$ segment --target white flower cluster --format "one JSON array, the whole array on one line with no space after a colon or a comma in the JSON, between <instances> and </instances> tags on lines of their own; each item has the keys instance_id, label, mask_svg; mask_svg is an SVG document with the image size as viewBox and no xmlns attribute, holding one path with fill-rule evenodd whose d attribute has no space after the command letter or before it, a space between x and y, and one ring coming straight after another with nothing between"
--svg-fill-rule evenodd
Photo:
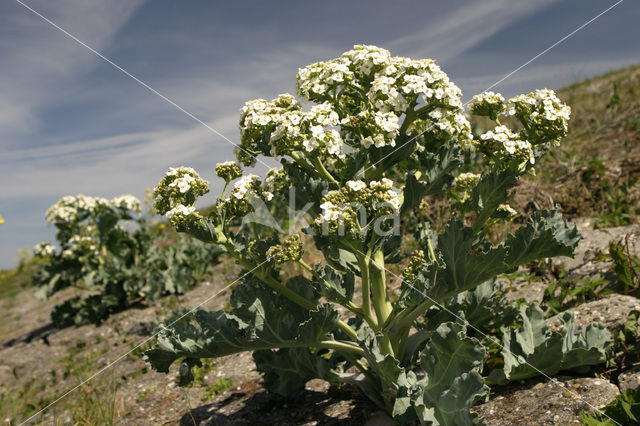
<instances>
[{"instance_id":1,"label":"white flower cluster","mask_svg":"<svg viewBox=\"0 0 640 426\"><path fill-rule=\"evenodd\" d=\"M353 236L357 227L355 221L364 219L371 221L380 216L391 214L396 214L399 210L402 202L401 197L393 188L393 182L386 178L381 179L383 180L366 183L360 180L349 180L341 190L328 191L320 205L321 212L314 222L314 227L316 231L321 233L325 232L332 233L341 232L340 229ZM360 216L366 212L366 217Z\"/></svg>"},{"instance_id":2,"label":"white flower cluster","mask_svg":"<svg viewBox=\"0 0 640 426\"><path fill-rule=\"evenodd\" d=\"M114 207L119 208L123 210L128 211L141 212L141 205L139 200L135 196L131 195L122 195L116 197L111 200L111 205Z\"/></svg>"},{"instance_id":3,"label":"white flower cluster","mask_svg":"<svg viewBox=\"0 0 640 426\"><path fill-rule=\"evenodd\" d=\"M93 237L85 235L81 235L75 234L69 239L67 243L67 247L62 252L62 256L67 259L86 255L93 256L97 256L98 252L97 250L98 246L96 241Z\"/></svg>"},{"instance_id":4,"label":"white flower cluster","mask_svg":"<svg viewBox=\"0 0 640 426\"><path fill-rule=\"evenodd\" d=\"M447 75L430 59L413 60L405 57L392 57L388 51L375 46L358 45L338 58L324 62L315 63L299 70L297 78L298 93L307 99L318 102L327 101L336 102L340 96L363 96L377 111L395 114L394 124L398 122L398 118L411 107L415 107L423 102L427 111L440 110L434 116L418 118L408 130L409 134L418 134L432 129L444 137L456 136L465 144L470 138L470 126L463 113L460 89L450 81ZM356 132L354 138L364 139L363 146L368 147L372 145L379 147L389 145L393 146L395 137L386 137L384 143L381 136L367 132ZM348 117L341 123L356 127L354 122L359 121L363 128L365 123L353 117ZM357 115L360 111L351 113Z\"/></svg>"},{"instance_id":5,"label":"white flower cluster","mask_svg":"<svg viewBox=\"0 0 640 426\"><path fill-rule=\"evenodd\" d=\"M490 130L480 136L480 140L475 142L483 153L501 167L509 167L515 164L519 166L526 162L535 163L535 158L531 143L528 141L521 139L519 135L512 132L505 126L496 126L494 130Z\"/></svg>"},{"instance_id":6,"label":"white flower cluster","mask_svg":"<svg viewBox=\"0 0 640 426\"><path fill-rule=\"evenodd\" d=\"M570 107L562 103L553 90L545 89L541 89L526 95L520 95L510 99L507 104L507 114L516 116L525 126L530 134L531 139L536 143L551 141L558 142L561 137L565 136L568 130L568 121L570 117L571 111Z\"/></svg>"},{"instance_id":7,"label":"white flower cluster","mask_svg":"<svg viewBox=\"0 0 640 426\"><path fill-rule=\"evenodd\" d=\"M168 219L172 219L175 215L180 215L184 218L195 213L195 207L193 206L185 206L181 204L178 204L178 205L167 212L166 211L165 215Z\"/></svg>"},{"instance_id":8,"label":"white flower cluster","mask_svg":"<svg viewBox=\"0 0 640 426\"><path fill-rule=\"evenodd\" d=\"M251 197L253 196L258 198L265 202L273 200L274 194L268 190L267 185L263 188L259 177L254 174L242 176L235 184L229 195L225 199L218 200L217 209L225 211L228 218L235 217L241 217L252 211Z\"/></svg>"},{"instance_id":9,"label":"white flower cluster","mask_svg":"<svg viewBox=\"0 0 640 426\"><path fill-rule=\"evenodd\" d=\"M462 111L462 108L456 109L435 108L428 113L429 120L417 120L412 123L407 130L408 133L416 135L429 132L435 137L447 140L452 137L456 137L461 145L468 146L473 137L470 124L468 120Z\"/></svg>"},{"instance_id":10,"label":"white flower cluster","mask_svg":"<svg viewBox=\"0 0 640 426\"><path fill-rule=\"evenodd\" d=\"M80 194L76 196L65 196L47 210L45 217L47 222L52 224L59 223L69 223L75 221L81 215L85 213L94 213L98 208L110 207L109 201L103 198L97 197L91 197Z\"/></svg>"},{"instance_id":11,"label":"white flower cluster","mask_svg":"<svg viewBox=\"0 0 640 426\"><path fill-rule=\"evenodd\" d=\"M54 254L55 252L55 247L51 244L48 242L42 242L35 245L33 251L35 256L42 257L46 257Z\"/></svg>"},{"instance_id":12,"label":"white flower cluster","mask_svg":"<svg viewBox=\"0 0 640 426\"><path fill-rule=\"evenodd\" d=\"M496 212L497 214L502 217L509 220L513 218L518 214L516 210L512 208L509 204L501 204L497 207Z\"/></svg>"},{"instance_id":13,"label":"white flower cluster","mask_svg":"<svg viewBox=\"0 0 640 426\"><path fill-rule=\"evenodd\" d=\"M192 168L188 167L179 167L177 168L171 168L160 181L153 192L155 198L154 207L159 214L165 214L175 208L178 208L180 205L189 207L194 205L197 197L204 195L208 192L208 182L200 177L198 173ZM184 217L196 217L193 215L187 215Z\"/></svg>"},{"instance_id":14,"label":"white flower cluster","mask_svg":"<svg viewBox=\"0 0 640 426\"><path fill-rule=\"evenodd\" d=\"M270 144L270 152L272 156L289 154L296 151L339 157L344 156L341 152L343 142L338 131L329 127L338 125L340 120L338 115L328 102L313 106L309 111L303 111L300 106L291 95L284 94L270 102L262 100L248 101L242 109L240 124L243 147L246 150L253 149L253 144L267 137ZM251 159L245 160L240 158L246 164L251 164Z\"/></svg>"},{"instance_id":15,"label":"white flower cluster","mask_svg":"<svg viewBox=\"0 0 640 426\"><path fill-rule=\"evenodd\" d=\"M497 116L505 111L506 107L504 103L506 99L500 94L489 91L474 96L471 101L470 108L472 114L480 116L488 116L495 120Z\"/></svg>"},{"instance_id":16,"label":"white flower cluster","mask_svg":"<svg viewBox=\"0 0 640 426\"><path fill-rule=\"evenodd\" d=\"M399 133L400 126L398 116L391 112L376 111L375 113L368 111L364 111L355 116L347 117L341 121L341 124L354 133L358 133L363 136L361 142L364 147L369 148L372 144L377 148L388 146L396 146L395 140Z\"/></svg>"},{"instance_id":17,"label":"white flower cluster","mask_svg":"<svg viewBox=\"0 0 640 426\"><path fill-rule=\"evenodd\" d=\"M259 177L254 174L242 176L234 185L234 187L231 193L231 197L241 200L245 199L248 193L251 193L252 189L256 187L256 182L259 186Z\"/></svg>"}]
</instances>

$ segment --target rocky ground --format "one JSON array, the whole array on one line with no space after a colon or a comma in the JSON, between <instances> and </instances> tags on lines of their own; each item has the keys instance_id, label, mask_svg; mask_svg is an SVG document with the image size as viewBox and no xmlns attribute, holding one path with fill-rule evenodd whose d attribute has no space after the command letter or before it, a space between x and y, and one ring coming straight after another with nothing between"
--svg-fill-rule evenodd
<instances>
[{"instance_id":1,"label":"rocky ground","mask_svg":"<svg viewBox=\"0 0 640 426\"><path fill-rule=\"evenodd\" d=\"M390 424L390 420L374 406L347 388L332 388L320 381L310 381L304 391L288 399L268 394L259 386L260 378L248 353L218 359L200 369L193 387L180 388L176 384L176 365L168 376L148 370L140 356L141 351L150 344L159 318L164 318L176 307L195 306L232 282L237 275L237 267L224 261L214 268L212 278L184 296L166 298L151 307L140 306L114 315L98 327L92 325L55 330L48 325L50 309L69 295L63 292L45 303L39 302L28 289L11 298L0 300L0 393L1 422L19 424L40 408L53 402L68 390L72 392L29 422L48 424L99 424L110 423L131 425L162 424L206 425L265 424L297 425L336 424ZM604 406L620 392L630 388L640 388L640 369L632 368L611 381L604 375L592 374L588 377L559 376L552 379L539 378L492 389L489 401L473 408L491 425L530 424L564 424L581 423L576 413ZM582 220L578 224L584 237L574 259L557 259L572 277L591 277L609 268L606 262L595 261L595 250L605 250L610 240L628 235L632 238L640 238L640 226L636 225L593 231L590 221ZM598 320L611 329L621 328L629 311L640 308L640 300L628 295L614 294L571 309L581 325ZM512 277L507 282L511 299L542 300L546 282ZM229 293L229 289L202 305L207 310L224 308Z\"/></svg>"}]
</instances>

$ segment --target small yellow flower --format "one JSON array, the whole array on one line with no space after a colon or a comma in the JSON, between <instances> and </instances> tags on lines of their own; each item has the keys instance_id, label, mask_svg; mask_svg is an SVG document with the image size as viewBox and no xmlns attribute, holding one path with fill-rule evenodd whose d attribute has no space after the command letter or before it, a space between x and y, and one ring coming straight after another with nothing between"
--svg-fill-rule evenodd
<instances>
[{"instance_id":1,"label":"small yellow flower","mask_svg":"<svg viewBox=\"0 0 640 426\"><path fill-rule=\"evenodd\" d=\"M5 222L2 216L0 214L0 225L4 223Z\"/></svg>"}]
</instances>

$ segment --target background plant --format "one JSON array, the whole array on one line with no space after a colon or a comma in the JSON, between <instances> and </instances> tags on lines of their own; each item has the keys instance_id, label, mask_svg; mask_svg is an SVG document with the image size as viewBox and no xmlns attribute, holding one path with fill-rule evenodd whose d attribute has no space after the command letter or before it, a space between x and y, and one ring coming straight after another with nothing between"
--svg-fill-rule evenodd
<instances>
[{"instance_id":1,"label":"background plant","mask_svg":"<svg viewBox=\"0 0 640 426\"><path fill-rule=\"evenodd\" d=\"M43 299L67 287L75 286L85 293L70 298L54 308L51 320L59 327L75 324L99 323L111 314L137 302L156 299L164 294L183 293L204 277L207 270L217 259L221 251L214 245L208 245L181 235L172 241L162 241L156 227L150 223L151 215L142 215L140 201L131 195L120 196L110 200L80 195L64 197L51 207L46 214L47 221L55 226L58 249L46 241L35 246L34 254L44 260L43 265L35 271L33 279L38 288L36 294Z\"/></svg>"},{"instance_id":2,"label":"background plant","mask_svg":"<svg viewBox=\"0 0 640 426\"><path fill-rule=\"evenodd\" d=\"M487 394L486 382L498 383L566 370L578 371L604 361L611 347L611 335L598 323L578 332L570 314L563 315L564 330L550 332L541 309L534 304L515 307L507 304L494 277L541 258L572 254L580 238L576 228L565 225L558 210L534 212L529 222L499 242L489 241L492 229L519 214L509 204L514 186L566 133L570 110L550 90L541 90L506 100L500 94L486 93L474 97L470 113L490 118L494 127L481 134L473 134L460 100L461 92L433 61L393 57L385 49L358 45L338 58L309 65L297 72L298 95L314 104L307 110L291 95L281 95L270 102L262 99L246 102L240 117L241 144L236 153L239 162L250 167L258 155L277 158L283 165L262 179L255 175L242 176L238 162L220 164L215 171L227 184L211 212L204 216L194 210L195 199L208 191L207 183L190 167L171 169L155 188L155 206L178 230L222 247L246 269L231 296L229 311L199 311L165 331L145 357L155 370L166 372L174 361L182 359L181 371L199 364L199 360L250 350L267 389L284 395L297 391L311 378L352 384L401 422L471 424L474 420L468 408ZM255 214L273 205L295 205L310 223L300 225L303 235L257 221ZM434 195L446 200L449 220L438 235L419 214L412 214L409 229L404 220L413 210L425 210L424 199ZM399 289L391 289L386 265L403 260L401 247L411 238L418 247L408 258ZM322 253L322 261L310 266L305 260L305 245ZM466 160L474 150L482 159L481 170L472 170ZM305 273L286 277L283 265L294 263ZM251 215L254 226L233 226Z\"/></svg>"}]
</instances>

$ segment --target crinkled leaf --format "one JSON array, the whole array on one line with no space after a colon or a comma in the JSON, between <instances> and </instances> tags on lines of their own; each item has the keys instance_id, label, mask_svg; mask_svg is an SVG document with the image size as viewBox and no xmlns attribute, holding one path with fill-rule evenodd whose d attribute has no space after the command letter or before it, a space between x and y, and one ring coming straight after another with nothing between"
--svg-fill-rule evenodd
<instances>
[{"instance_id":1,"label":"crinkled leaf","mask_svg":"<svg viewBox=\"0 0 640 426\"><path fill-rule=\"evenodd\" d=\"M550 332L542 310L536 303L521 307L522 325L517 330L504 330L502 355L504 359L504 368L500 370L494 370L488 377L489 382L503 384L510 380L517 380L537 376L541 374L552 375L563 370L571 370L604 362L612 342L612 335L600 324L592 324L580 333L575 333L575 327L572 315L567 313L561 317L564 327L561 332Z\"/></svg>"},{"instance_id":2,"label":"crinkled leaf","mask_svg":"<svg viewBox=\"0 0 640 426\"><path fill-rule=\"evenodd\" d=\"M575 226L569 227L562 219L560 210L545 210L536 212L532 215L530 223L521 227L512 235L508 237L506 243L508 250L506 261L509 266L514 267L542 258L560 256L573 256L573 252L582 237Z\"/></svg>"},{"instance_id":3,"label":"crinkled leaf","mask_svg":"<svg viewBox=\"0 0 640 426\"><path fill-rule=\"evenodd\" d=\"M419 379L412 373L407 374L402 377L398 398L393 411L395 419L410 419L406 412L412 408L421 422L444 425L470 425L478 421L469 410L474 402L488 391L479 372L484 356L484 349L477 340L466 336L466 330L464 325L449 322L440 325L422 351L420 368L425 372L424 377Z\"/></svg>"},{"instance_id":4,"label":"crinkled leaf","mask_svg":"<svg viewBox=\"0 0 640 426\"><path fill-rule=\"evenodd\" d=\"M286 348L277 350L260 350L254 351L253 356L257 369L262 373L263 385L267 390L284 396L288 396L302 389L309 380L318 378L332 382L339 380L338 358L335 354L328 358L324 357L326 351L320 350L313 350L306 348Z\"/></svg>"},{"instance_id":5,"label":"crinkled leaf","mask_svg":"<svg viewBox=\"0 0 640 426\"><path fill-rule=\"evenodd\" d=\"M381 384L382 388L386 390L381 396L384 405L390 406L396 398L395 392L398 388L397 379L404 370L400 365L399 361L390 354L383 354L380 349L384 338L382 334L376 333L368 326L363 326L358 331L358 337L359 344L364 350L364 356L367 360L372 373L378 378Z\"/></svg>"},{"instance_id":6,"label":"crinkled leaf","mask_svg":"<svg viewBox=\"0 0 640 426\"><path fill-rule=\"evenodd\" d=\"M338 315L329 305L323 305L311 312L305 310L253 278L248 278L235 288L231 296L232 311L228 313L223 311L207 312L200 309L193 314L193 321L197 326L189 322L178 322L159 336L156 346L145 353L145 357L154 369L166 373L171 363L180 357L195 358L212 358L250 350L271 349L299 346L314 346L335 328ZM291 289L301 286L300 277L290 283ZM309 294L313 295L312 287Z\"/></svg>"},{"instance_id":7,"label":"crinkled leaf","mask_svg":"<svg viewBox=\"0 0 640 426\"><path fill-rule=\"evenodd\" d=\"M476 212L477 216L474 225L475 230L481 229L489 218L493 216L499 205L507 202L509 198L509 191L516 183L518 175L515 171L503 171L503 172L484 174L473 189L471 195L466 203L465 209Z\"/></svg>"},{"instance_id":8,"label":"crinkled leaf","mask_svg":"<svg viewBox=\"0 0 640 426\"><path fill-rule=\"evenodd\" d=\"M560 318L563 324L562 337L563 335L562 352L563 352L562 359L561 370L570 370L586 366L595 365L606 361L607 353L613 345L613 339L611 334L602 323L595 323L591 324L580 333L576 333L576 325L572 314L565 312Z\"/></svg>"},{"instance_id":9,"label":"crinkled leaf","mask_svg":"<svg viewBox=\"0 0 640 426\"><path fill-rule=\"evenodd\" d=\"M312 283L317 292L321 294L329 300L339 303L343 305L352 300L354 292L354 285L355 279L354 274L350 271L346 271L341 275L334 269L327 265L318 264L315 269L320 278L314 277Z\"/></svg>"},{"instance_id":10,"label":"crinkled leaf","mask_svg":"<svg viewBox=\"0 0 640 426\"><path fill-rule=\"evenodd\" d=\"M443 233L438 236L436 252L439 258L437 262L431 262L418 272L416 279L410 283L404 282L400 303L407 307L415 305L426 299L431 299L441 303L448 298L470 289L502 273L512 270L522 264L541 258L572 254L580 238L575 227L569 228L558 211L539 211L532 215L531 222L517 230L515 234L508 237L504 244L492 246L472 229L463 225L459 220L453 219L449 222Z\"/></svg>"}]
</instances>

